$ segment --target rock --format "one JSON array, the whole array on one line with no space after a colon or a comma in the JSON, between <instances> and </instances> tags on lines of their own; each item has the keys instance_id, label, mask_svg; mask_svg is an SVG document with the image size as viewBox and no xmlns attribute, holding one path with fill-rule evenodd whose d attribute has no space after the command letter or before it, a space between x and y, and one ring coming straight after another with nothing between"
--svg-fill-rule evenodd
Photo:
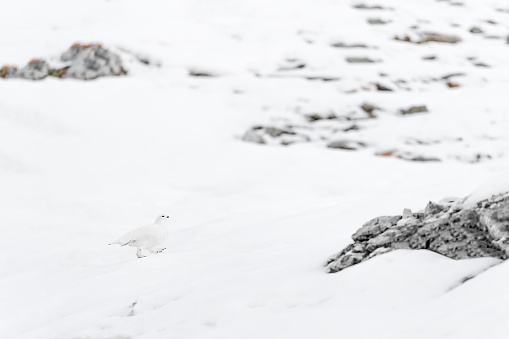
<instances>
[{"instance_id":1,"label":"rock","mask_svg":"<svg viewBox=\"0 0 509 339\"><path fill-rule=\"evenodd\" d=\"M363 225L352 237L356 241L365 241L377 236L393 226L395 226L401 218L400 216L382 216L384 217L379 217L371 220Z\"/></svg>"},{"instance_id":2,"label":"rock","mask_svg":"<svg viewBox=\"0 0 509 339\"><path fill-rule=\"evenodd\" d=\"M386 21L381 19L375 18L371 18L367 20L368 23L374 25L381 25L386 24L392 22L390 21Z\"/></svg>"},{"instance_id":3,"label":"rock","mask_svg":"<svg viewBox=\"0 0 509 339\"><path fill-rule=\"evenodd\" d=\"M326 146L329 148L341 149L348 150L358 150L358 149L366 147L366 144L362 142L349 140L340 140L336 141L333 141Z\"/></svg>"},{"instance_id":4,"label":"rock","mask_svg":"<svg viewBox=\"0 0 509 339\"><path fill-rule=\"evenodd\" d=\"M483 67L487 68L491 67L489 65L482 62L475 62L474 65L478 67Z\"/></svg>"},{"instance_id":5,"label":"rock","mask_svg":"<svg viewBox=\"0 0 509 339\"><path fill-rule=\"evenodd\" d=\"M3 78L11 78L16 77L16 75L18 70L17 66L2 66L4 67L0 68L0 77Z\"/></svg>"},{"instance_id":6,"label":"rock","mask_svg":"<svg viewBox=\"0 0 509 339\"><path fill-rule=\"evenodd\" d=\"M424 56L423 59L426 60L435 60L438 58L434 55L429 55L431 56Z\"/></svg>"},{"instance_id":7,"label":"rock","mask_svg":"<svg viewBox=\"0 0 509 339\"><path fill-rule=\"evenodd\" d=\"M243 141L246 141L255 143L264 144L266 143L263 137L258 134L252 129L251 129L247 131L242 138Z\"/></svg>"},{"instance_id":8,"label":"rock","mask_svg":"<svg viewBox=\"0 0 509 339\"><path fill-rule=\"evenodd\" d=\"M364 44L358 43L351 44L347 44L339 42L340 43L335 43L330 45L333 47L338 48L368 48L368 46Z\"/></svg>"},{"instance_id":9,"label":"rock","mask_svg":"<svg viewBox=\"0 0 509 339\"><path fill-rule=\"evenodd\" d=\"M353 6L353 7L357 9L372 10L380 10L389 9L379 5L371 5L361 4L357 4Z\"/></svg>"},{"instance_id":10,"label":"rock","mask_svg":"<svg viewBox=\"0 0 509 339\"><path fill-rule=\"evenodd\" d=\"M360 106L362 110L368 114L371 118L375 118L377 116L372 112L375 110L380 108L368 103L364 103Z\"/></svg>"},{"instance_id":11,"label":"rock","mask_svg":"<svg viewBox=\"0 0 509 339\"><path fill-rule=\"evenodd\" d=\"M69 50L62 54L61 60L68 63L66 72L61 76L64 78L74 78L86 80L94 79L103 76L114 76L123 75L127 73L123 67L119 56L106 49L100 44L89 44L87 45L76 43Z\"/></svg>"},{"instance_id":12,"label":"rock","mask_svg":"<svg viewBox=\"0 0 509 339\"><path fill-rule=\"evenodd\" d=\"M435 203L429 202L423 213L412 213L409 209L404 209L403 216L384 216L373 219L362 226L352 237L354 242L328 260L326 266L328 272L334 273L383 253L398 249L427 249L443 255L453 259L460 259L486 257L498 258L504 260L509 257L509 193L504 193L482 201L472 208L463 208L459 203L460 199L443 198L443 203Z\"/></svg>"},{"instance_id":13,"label":"rock","mask_svg":"<svg viewBox=\"0 0 509 339\"><path fill-rule=\"evenodd\" d=\"M211 74L213 73L207 71L194 69L190 69L188 72L189 76L198 77L213 77L217 75Z\"/></svg>"},{"instance_id":14,"label":"rock","mask_svg":"<svg viewBox=\"0 0 509 339\"><path fill-rule=\"evenodd\" d=\"M431 32L423 32L425 33L421 33L421 43L430 42L449 43L453 44L461 41L461 38L457 36Z\"/></svg>"},{"instance_id":15,"label":"rock","mask_svg":"<svg viewBox=\"0 0 509 339\"><path fill-rule=\"evenodd\" d=\"M375 85L377 90L380 91L393 91L392 89L381 84L377 83Z\"/></svg>"},{"instance_id":16,"label":"rock","mask_svg":"<svg viewBox=\"0 0 509 339\"><path fill-rule=\"evenodd\" d=\"M265 133L266 133L272 137L278 137L284 134L296 135L295 134L295 132L288 130L278 128L274 127L266 127L265 129Z\"/></svg>"},{"instance_id":17,"label":"rock","mask_svg":"<svg viewBox=\"0 0 509 339\"><path fill-rule=\"evenodd\" d=\"M17 73L17 77L34 80L38 80L46 78L49 74L50 68L48 64L45 60L38 59L34 59L29 62L27 66L26 66Z\"/></svg>"},{"instance_id":18,"label":"rock","mask_svg":"<svg viewBox=\"0 0 509 339\"><path fill-rule=\"evenodd\" d=\"M482 29L476 26L474 26L470 28L469 32L473 33L474 34L480 34L484 33Z\"/></svg>"},{"instance_id":19,"label":"rock","mask_svg":"<svg viewBox=\"0 0 509 339\"><path fill-rule=\"evenodd\" d=\"M424 32L420 34L420 40L413 40L408 36L400 37L396 35L395 40L409 42L417 44L428 43L428 42L449 43L453 44L460 42L461 38L457 36L431 32Z\"/></svg>"},{"instance_id":20,"label":"rock","mask_svg":"<svg viewBox=\"0 0 509 339\"><path fill-rule=\"evenodd\" d=\"M426 106L424 105L420 106L414 106L410 107L407 109L401 109L400 111L402 115L407 115L411 114L428 112L428 110Z\"/></svg>"},{"instance_id":21,"label":"rock","mask_svg":"<svg viewBox=\"0 0 509 339\"><path fill-rule=\"evenodd\" d=\"M434 203L430 201L425 208L424 212L424 216L427 217L430 215L435 215L441 212L444 208L444 206Z\"/></svg>"},{"instance_id":22,"label":"rock","mask_svg":"<svg viewBox=\"0 0 509 339\"><path fill-rule=\"evenodd\" d=\"M307 114L305 115L306 119L310 122L313 122L321 120L333 120L337 118L337 116L332 112L328 113L323 115L318 113Z\"/></svg>"},{"instance_id":23,"label":"rock","mask_svg":"<svg viewBox=\"0 0 509 339\"><path fill-rule=\"evenodd\" d=\"M375 63L376 61L366 57L347 57L346 60L349 63Z\"/></svg>"}]
</instances>

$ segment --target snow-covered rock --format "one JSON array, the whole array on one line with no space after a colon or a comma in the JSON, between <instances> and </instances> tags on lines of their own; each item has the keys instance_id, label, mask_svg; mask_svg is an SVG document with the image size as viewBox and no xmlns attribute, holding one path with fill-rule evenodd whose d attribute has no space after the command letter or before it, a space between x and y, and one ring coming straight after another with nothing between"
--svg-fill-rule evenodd
<instances>
[{"instance_id":1,"label":"snow-covered rock","mask_svg":"<svg viewBox=\"0 0 509 339\"><path fill-rule=\"evenodd\" d=\"M26 66L17 73L17 77L34 80L38 80L46 78L49 75L50 69L49 63L44 60L40 59L34 59L29 62L27 66Z\"/></svg>"},{"instance_id":2,"label":"snow-covered rock","mask_svg":"<svg viewBox=\"0 0 509 339\"><path fill-rule=\"evenodd\" d=\"M102 76L123 75L127 73L121 62L120 56L106 49L100 44L73 44L70 49L62 54L61 60L68 63L66 73L62 76L65 78L76 78L86 80L94 79Z\"/></svg>"},{"instance_id":3,"label":"snow-covered rock","mask_svg":"<svg viewBox=\"0 0 509 339\"><path fill-rule=\"evenodd\" d=\"M425 249L433 251L453 259L460 259L486 257L505 259L509 257L509 193L504 193L480 202L473 208L463 208L456 201L450 202L443 200L441 204L429 202L423 212L410 214L408 208L404 211L403 216L384 216L373 219L362 226L352 237L355 242L344 249L327 261L326 267L330 273L334 273L383 253L398 249Z\"/></svg>"}]
</instances>

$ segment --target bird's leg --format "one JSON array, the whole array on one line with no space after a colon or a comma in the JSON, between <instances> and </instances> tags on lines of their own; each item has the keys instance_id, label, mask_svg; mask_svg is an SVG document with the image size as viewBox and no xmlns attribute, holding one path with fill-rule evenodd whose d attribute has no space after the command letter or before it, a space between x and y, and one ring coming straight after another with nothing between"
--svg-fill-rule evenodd
<instances>
[{"instance_id":1,"label":"bird's leg","mask_svg":"<svg viewBox=\"0 0 509 339\"><path fill-rule=\"evenodd\" d=\"M163 248L159 249L149 249L149 252L153 254L161 253L167 248Z\"/></svg>"},{"instance_id":2,"label":"bird's leg","mask_svg":"<svg viewBox=\"0 0 509 339\"><path fill-rule=\"evenodd\" d=\"M138 258L143 258L146 256L142 254L142 251L140 247L139 249L138 247L137 252L136 254Z\"/></svg>"}]
</instances>

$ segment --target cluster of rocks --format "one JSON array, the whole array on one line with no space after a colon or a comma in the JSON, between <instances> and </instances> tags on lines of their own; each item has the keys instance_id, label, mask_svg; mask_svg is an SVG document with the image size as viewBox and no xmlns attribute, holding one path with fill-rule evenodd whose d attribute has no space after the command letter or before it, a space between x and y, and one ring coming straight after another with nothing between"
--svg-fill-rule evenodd
<instances>
[{"instance_id":1,"label":"cluster of rocks","mask_svg":"<svg viewBox=\"0 0 509 339\"><path fill-rule=\"evenodd\" d=\"M19 70L16 66L3 66L0 70L0 78L18 78L34 80L40 80L49 76L61 78L72 78L85 80L89 80L104 76L115 76L128 74L123 66L119 55L112 52L105 48L100 44L87 44L87 45L76 43L71 46L67 51L62 54L60 60L64 63L64 67L51 67L48 62L42 59L33 59L23 68Z\"/></svg>"},{"instance_id":2,"label":"cluster of rocks","mask_svg":"<svg viewBox=\"0 0 509 339\"><path fill-rule=\"evenodd\" d=\"M419 44L431 42L445 43L449 43L453 44L457 43L461 41L460 37L453 35L431 32L421 32L417 40L413 39L407 35L402 37L396 36L395 40Z\"/></svg>"},{"instance_id":3,"label":"cluster of rocks","mask_svg":"<svg viewBox=\"0 0 509 339\"><path fill-rule=\"evenodd\" d=\"M329 259L326 264L326 268L330 274L336 272L370 259L377 255L400 249L426 249L453 259L460 259L486 257L492 257L504 260L509 257L509 193L503 193L479 202L474 207L466 208L462 205L463 199L445 199L437 203L429 202L425 209L417 213L412 213L409 209L405 209L402 215L377 217L364 224L352 237L354 242Z\"/></svg>"},{"instance_id":4,"label":"cluster of rocks","mask_svg":"<svg viewBox=\"0 0 509 339\"><path fill-rule=\"evenodd\" d=\"M265 144L275 140L280 144L286 146L294 143L301 142L307 142L312 141L310 137L301 133L297 132L295 126L288 125L283 127L265 126L255 126L246 131L246 132L242 138L245 141L252 142L260 144Z\"/></svg>"},{"instance_id":5,"label":"cluster of rocks","mask_svg":"<svg viewBox=\"0 0 509 339\"><path fill-rule=\"evenodd\" d=\"M254 126L248 129L242 137L243 141L251 142L261 144L277 144L286 146L298 143L309 142L324 142L327 148L352 151L367 148L371 145L367 141L361 140L349 132L355 132L368 127L364 125L364 121L377 118L377 111L383 111L383 109L373 104L364 102L359 108L360 108L355 114L343 115L339 115L333 112L305 114L303 116L305 120L292 123L276 124L264 126L260 125ZM399 159L413 161L440 161L438 157L433 157L401 151L394 149L387 149L389 150L379 151L373 154L387 157L391 156ZM417 105L400 109L397 115L404 116L429 112L427 106L423 105ZM329 122L325 125L316 124L320 121Z\"/></svg>"}]
</instances>

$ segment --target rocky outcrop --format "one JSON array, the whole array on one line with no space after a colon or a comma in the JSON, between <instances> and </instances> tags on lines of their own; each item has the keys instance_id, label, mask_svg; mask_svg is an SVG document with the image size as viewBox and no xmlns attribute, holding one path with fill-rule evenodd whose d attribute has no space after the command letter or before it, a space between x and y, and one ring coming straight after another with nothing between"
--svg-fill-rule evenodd
<instances>
[{"instance_id":1,"label":"rocky outcrop","mask_svg":"<svg viewBox=\"0 0 509 339\"><path fill-rule=\"evenodd\" d=\"M27 66L26 66L16 74L17 77L27 79L35 80L39 80L44 78L48 76L50 72L50 68L48 64L45 60L38 59L34 59L29 62Z\"/></svg>"},{"instance_id":2,"label":"rocky outcrop","mask_svg":"<svg viewBox=\"0 0 509 339\"><path fill-rule=\"evenodd\" d=\"M89 80L104 76L115 76L128 74L121 63L120 56L106 49L100 44L73 44L61 57L61 61L65 64L61 68L52 68L46 60L40 59L32 59L25 67L20 70L15 66L5 66L0 69L0 78L19 78L33 80L40 80L49 76L61 78L73 78L85 80Z\"/></svg>"},{"instance_id":3,"label":"rocky outcrop","mask_svg":"<svg viewBox=\"0 0 509 339\"><path fill-rule=\"evenodd\" d=\"M326 266L328 272L333 273L367 260L377 255L398 249L427 249L443 255L453 259L460 259L484 257L492 257L505 260L509 255L509 193L505 193L477 203L476 207L468 208L463 208L459 199L445 199L437 203L430 202L422 212L414 213L405 208L403 215L378 217L367 222L352 236L354 242L328 260Z\"/></svg>"},{"instance_id":4,"label":"rocky outcrop","mask_svg":"<svg viewBox=\"0 0 509 339\"><path fill-rule=\"evenodd\" d=\"M62 54L61 59L63 62L67 62L66 71L62 77L67 78L74 78L86 80L94 79L103 76L114 76L123 75L127 73L123 67L120 58L117 54L113 53L106 49L100 44L91 44L87 45L79 44L73 44L69 50Z\"/></svg>"}]
</instances>

